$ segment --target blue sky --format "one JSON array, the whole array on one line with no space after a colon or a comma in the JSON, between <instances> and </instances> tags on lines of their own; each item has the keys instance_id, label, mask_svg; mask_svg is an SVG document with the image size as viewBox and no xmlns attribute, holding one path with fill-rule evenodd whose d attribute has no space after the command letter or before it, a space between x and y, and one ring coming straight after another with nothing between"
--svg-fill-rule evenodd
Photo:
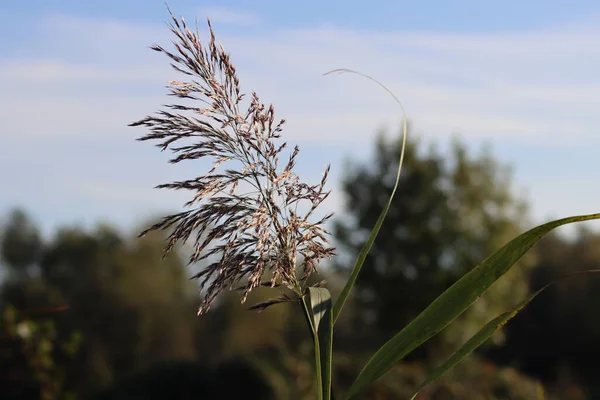
<instances>
[{"instance_id":1,"label":"blue sky","mask_svg":"<svg viewBox=\"0 0 600 400\"><path fill-rule=\"evenodd\" d=\"M344 201L337 187L344 158L368 160L373 136L383 126L395 133L400 119L393 102L374 85L351 76L321 77L322 72L345 66L378 77L401 98L419 135L444 146L455 132L475 149L486 141L500 160L515 165L515 189L530 201L535 223L549 218L600 211L600 186L598 182L600 138L600 1L368 1L320 2L242 1L197 2L169 1L171 9L188 20L212 18L218 37L237 65L244 91L257 90L263 101L274 103L280 116L288 119L287 141L301 144L299 171L316 181L326 162L332 162L332 197L326 207L337 210ZM164 22L168 19L163 1L115 0L103 1L41 0L5 3L0 14L0 154L1 214L16 206L24 206L48 233L63 224L91 225L100 219L126 227L154 214L179 208L186 196L151 189L156 184L197 174L195 166L170 166L152 146L133 141L144 131L125 127L167 102L163 85L170 79L177 79L164 58L147 49L154 42L167 45L170 38Z\"/></svg>"}]
</instances>

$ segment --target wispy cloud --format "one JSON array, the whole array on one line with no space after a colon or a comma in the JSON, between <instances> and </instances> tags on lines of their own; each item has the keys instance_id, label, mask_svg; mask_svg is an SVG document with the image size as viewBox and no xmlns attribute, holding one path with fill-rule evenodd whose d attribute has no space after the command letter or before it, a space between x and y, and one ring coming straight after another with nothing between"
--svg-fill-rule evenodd
<instances>
[{"instance_id":1,"label":"wispy cloud","mask_svg":"<svg viewBox=\"0 0 600 400\"><path fill-rule=\"evenodd\" d=\"M417 32L374 32L335 28L281 29L275 32L254 32L248 27L242 35L227 30L227 24L250 26L261 21L258 16L220 8L204 8L198 13L224 25L217 27L217 36L238 66L244 91L257 90L264 102L274 102L279 116L287 118L286 139L312 149L334 149L326 156L338 161L342 154L363 154L380 126L396 127L401 119L393 102L373 83L352 77L321 77L322 72L341 67L356 69L376 77L398 94L409 112L414 127L428 137L446 137L457 131L463 138L530 146L588 148L600 145L600 113L600 24L587 21L585 30L575 24L535 31L488 35L446 35ZM33 28L35 36L28 53L16 58L0 58L0 135L12 145L0 147L0 164L5 168L18 168L17 153L34 154L45 164L46 171L77 171L68 184L81 188L79 202L101 201L132 203L147 204L148 191L126 190L127 182L138 182L149 175L148 166L156 163L122 145L137 136L125 126L166 102L161 85L174 77L165 60L147 49L151 43L169 44L168 31L161 26L56 14ZM103 157L73 158L74 139L103 144ZM549 180L532 189L532 198L546 196L554 183ZM561 203L544 198L541 215L562 209ZM43 195L59 202L61 191L48 189ZM342 198L338 195L330 201L332 210L338 208ZM306 167L306 173L315 173L322 168L321 164ZM6 179L20 180L18 171ZM111 164L108 172L102 170L101 163ZM51 142L54 152L46 150ZM193 168L184 171L192 176Z\"/></svg>"},{"instance_id":2,"label":"wispy cloud","mask_svg":"<svg viewBox=\"0 0 600 400\"><path fill-rule=\"evenodd\" d=\"M599 125L600 81L596 71L600 69L600 29L572 32L572 29L479 36L397 32L375 33L336 28L316 28L297 30L285 30L267 35L247 33L239 35L217 32L220 40L233 55L246 88L259 90L264 98L274 101L289 121L289 134L305 141L339 141L340 135L352 141L369 139L369 132L379 125L397 123L398 117L392 102L370 83L351 78L321 77L322 73L336 67L348 67L369 73L384 82L402 98L416 126L431 135L444 135L457 130L467 137L496 138L501 135L508 140L532 141L551 138L551 142L562 146L561 137L565 127L571 127L570 142L596 140L595 127ZM14 98L35 101L27 112L35 112L34 108L45 109L49 115L63 115L71 108L87 118L100 108L111 116L97 123L97 127L109 131L117 129L113 122L128 119L149 102L148 92L160 96L157 84L172 76L164 66L166 61L148 55L140 56L153 41L166 42L165 32L146 25L126 25L117 21L87 20L55 15L42 24L43 36L59 35L66 50L49 59L32 57L22 60L0 60L0 78L5 89L0 97L4 104L10 104L1 117L12 128L23 104L14 103ZM241 21L254 19L230 12L231 19ZM64 135L65 129L56 125L56 134ZM45 121L46 134L51 135L52 127ZM92 25L94 29L80 29Z\"/></svg>"},{"instance_id":3,"label":"wispy cloud","mask_svg":"<svg viewBox=\"0 0 600 400\"><path fill-rule=\"evenodd\" d=\"M208 18L213 22L224 24L247 26L255 25L260 23L261 19L259 15L251 12L242 12L229 8L218 6L206 6L198 8L198 16Z\"/></svg>"}]
</instances>

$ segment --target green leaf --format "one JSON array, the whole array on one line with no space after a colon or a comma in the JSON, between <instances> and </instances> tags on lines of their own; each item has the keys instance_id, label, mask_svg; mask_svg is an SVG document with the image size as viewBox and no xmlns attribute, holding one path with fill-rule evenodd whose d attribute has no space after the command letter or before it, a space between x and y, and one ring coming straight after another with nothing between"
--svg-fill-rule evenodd
<instances>
[{"instance_id":1,"label":"green leaf","mask_svg":"<svg viewBox=\"0 0 600 400\"><path fill-rule=\"evenodd\" d=\"M541 238L554 229L565 224L590 220L600 219L600 214L590 214L592 215L575 216L549 222L534 228L522 234L511 241L498 251L486 259L466 274L437 298L420 314L401 331L380 348L363 369L350 388L346 398L350 398L355 395L384 374L408 354L440 331L461 314L497 280L503 275Z\"/></svg>"},{"instance_id":2,"label":"green leaf","mask_svg":"<svg viewBox=\"0 0 600 400\"><path fill-rule=\"evenodd\" d=\"M600 269L581 271L565 275L546 285L529 296L510 311L504 313L490 321L477 333L472 337L458 350L432 373L418 388L410 399L413 400L423 388L440 378L444 373L458 364L465 357L489 339L494 333L500 329L511 319L516 315L536 297L543 291L553 284L557 283L563 279L573 276L578 275L594 273L600 273Z\"/></svg>"},{"instance_id":3,"label":"green leaf","mask_svg":"<svg viewBox=\"0 0 600 400\"><path fill-rule=\"evenodd\" d=\"M455 366L465 357L489 339L495 332L501 328L511 319L524 307L546 288L545 287L530 295L527 299L520 303L512 310L502 314L489 322L445 362L436 369L418 388L415 393L411 396L411 400L413 400L422 389L439 378L448 370Z\"/></svg>"},{"instance_id":4,"label":"green leaf","mask_svg":"<svg viewBox=\"0 0 600 400\"><path fill-rule=\"evenodd\" d=\"M319 395L318 399L331 400L332 368L333 321L332 314L332 305L331 294L326 288L318 287L308 287L308 301L304 301L310 318L310 323L313 334L315 349L315 358Z\"/></svg>"},{"instance_id":5,"label":"green leaf","mask_svg":"<svg viewBox=\"0 0 600 400\"><path fill-rule=\"evenodd\" d=\"M381 213L373 229L370 234L368 239L362 248L359 254L348 279L333 308L333 323L335 324L348 297L354 285L367 256L378 234L388 212L390 208L399 183L406 146L407 132L407 119L405 111L398 98L384 85L375 79L369 76L353 70L345 69L338 69L327 72L324 76L334 73L350 73L359 75L368 79L376 83L390 94L399 106L402 112L403 130L401 152L399 158L399 165L394 186L387 204Z\"/></svg>"}]
</instances>

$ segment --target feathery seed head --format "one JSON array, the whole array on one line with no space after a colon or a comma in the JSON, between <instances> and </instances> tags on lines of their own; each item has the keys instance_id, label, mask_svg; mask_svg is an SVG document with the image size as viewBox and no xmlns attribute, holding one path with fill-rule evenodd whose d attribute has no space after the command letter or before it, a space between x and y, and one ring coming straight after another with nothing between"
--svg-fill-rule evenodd
<instances>
[{"instance_id":1,"label":"feathery seed head","mask_svg":"<svg viewBox=\"0 0 600 400\"><path fill-rule=\"evenodd\" d=\"M168 56L174 69L188 77L187 81L169 81L169 95L197 103L193 105L171 104L156 113L129 125L149 127L150 133L137 140L158 140L157 148L173 152L172 163L205 158L213 160L213 166L206 174L193 179L163 184L157 187L192 191L192 199L185 204L187 210L166 217L140 235L152 230L172 229L164 253L169 252L177 242L184 242L193 237L194 251L188 260L190 264L213 257L217 258L193 277L200 280L200 290L205 292L198 314L206 312L220 293L244 279L242 303L253 288L266 284L261 280L266 273L270 274L270 287L283 285L299 296L303 293L307 280L322 259L331 257L334 253L327 240L328 233L322 226L331 214L316 222L309 221L314 212L330 193L324 189L329 169L328 165L320 183L316 185L304 184L293 171L299 148L295 147L283 169L279 169L279 157L287 143L277 144L285 120L276 121L274 108L261 103L256 93L252 93L248 104L244 106L236 70L222 46L217 46L213 29L208 20L210 38L207 47L201 43L198 31L191 32L183 19L179 20L171 13L172 21L169 27L176 38L173 42L175 51L171 52L156 44L150 48ZM279 302L293 300L289 295L282 295L251 307L260 310ZM298 213L299 203L308 203L308 212ZM253 190L239 194L240 183ZM224 169L231 164L242 167Z\"/></svg>"}]
</instances>

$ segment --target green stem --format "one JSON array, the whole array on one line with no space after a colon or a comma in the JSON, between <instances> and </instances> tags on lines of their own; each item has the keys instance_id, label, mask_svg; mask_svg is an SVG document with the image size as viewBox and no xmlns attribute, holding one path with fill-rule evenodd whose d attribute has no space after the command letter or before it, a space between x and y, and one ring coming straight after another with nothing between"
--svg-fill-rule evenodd
<instances>
[{"instance_id":1,"label":"green stem","mask_svg":"<svg viewBox=\"0 0 600 400\"><path fill-rule=\"evenodd\" d=\"M317 400L324 400L323 393L324 395L323 386L321 366L321 360L320 347L319 340L317 332L317 328L314 324L310 311L310 304L307 303L308 299L308 296L303 296L301 301L302 301L303 308L305 316L313 337L314 343L315 365L316 376L317 382Z\"/></svg>"}]
</instances>

